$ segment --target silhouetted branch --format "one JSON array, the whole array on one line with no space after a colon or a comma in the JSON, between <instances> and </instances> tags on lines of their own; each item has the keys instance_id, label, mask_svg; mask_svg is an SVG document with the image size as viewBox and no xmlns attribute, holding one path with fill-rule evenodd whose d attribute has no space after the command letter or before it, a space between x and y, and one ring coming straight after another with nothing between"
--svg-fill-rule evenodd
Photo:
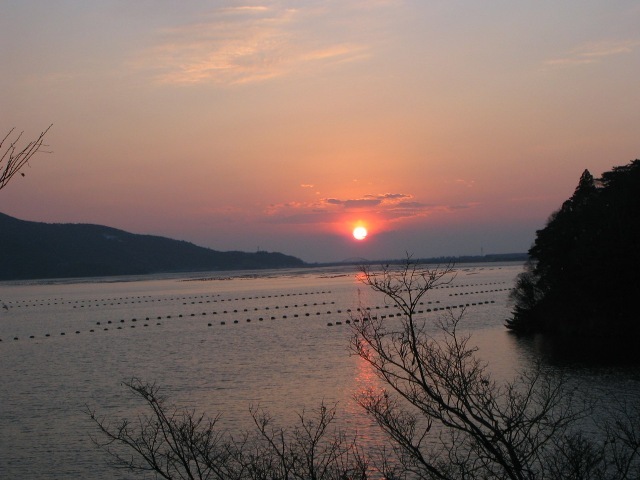
<instances>
[{"instance_id":1,"label":"silhouetted branch","mask_svg":"<svg viewBox=\"0 0 640 480\"><path fill-rule=\"evenodd\" d=\"M18 144L24 132L19 133L15 138L11 138L14 133L15 129L11 129L0 142L0 189L4 188L8 183L29 161L35 154L39 152L44 145L44 138L52 125L50 125L47 129L40 134L36 139L28 143L24 147L19 147ZM24 172L20 174L24 177Z\"/></svg>"},{"instance_id":2,"label":"silhouetted branch","mask_svg":"<svg viewBox=\"0 0 640 480\"><path fill-rule=\"evenodd\" d=\"M86 412L97 427L100 435L92 439L94 444L106 451L115 465L136 472L153 472L161 478L170 479L268 480L275 479L367 480L368 464L357 445L355 437L349 439L343 431L332 428L337 408L322 405L308 416L304 411L299 415L299 423L291 430L274 427L272 418L262 409L252 408L250 412L257 428L255 432L236 432L235 436L218 427L219 416L209 418L202 414L168 405L156 385L133 379L123 384L135 395L144 400L146 411L134 421L126 419L113 422L97 414L95 410L87 407Z\"/></svg>"}]
</instances>

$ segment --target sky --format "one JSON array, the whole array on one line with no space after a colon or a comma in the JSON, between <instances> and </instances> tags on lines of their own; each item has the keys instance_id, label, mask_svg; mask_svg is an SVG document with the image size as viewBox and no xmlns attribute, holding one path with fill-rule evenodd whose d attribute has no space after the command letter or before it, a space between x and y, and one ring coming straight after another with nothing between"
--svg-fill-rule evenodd
<instances>
[{"instance_id":1,"label":"sky","mask_svg":"<svg viewBox=\"0 0 640 480\"><path fill-rule=\"evenodd\" d=\"M312 262L401 258L407 253L420 257L526 252L547 220L573 192L585 168L595 176L640 157L640 3L636 0L499 1L495 0L265 0L261 1L77 0L0 0L0 133L15 127L28 140L53 124L45 139L48 151L33 158L24 173L0 192L0 212L22 219L50 223L94 223L138 233L160 235L219 250L278 251ZM355 240L351 232L359 225L369 230L365 240Z\"/></svg>"}]
</instances>

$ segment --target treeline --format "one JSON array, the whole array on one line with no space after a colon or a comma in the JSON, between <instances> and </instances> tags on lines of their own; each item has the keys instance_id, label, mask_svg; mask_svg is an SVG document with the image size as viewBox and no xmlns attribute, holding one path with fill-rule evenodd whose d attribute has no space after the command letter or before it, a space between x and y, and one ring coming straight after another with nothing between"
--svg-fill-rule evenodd
<instances>
[{"instance_id":1,"label":"treeline","mask_svg":"<svg viewBox=\"0 0 640 480\"><path fill-rule=\"evenodd\" d=\"M538 231L534 244L529 251L529 259L525 272L520 275L511 294L514 304L513 318L507 322L507 327L515 332L557 334L591 337L626 337L640 333L640 323L638 319L638 301L640 297L640 282L637 277L640 264L640 160L635 160L627 165L616 167L596 179L586 169L581 177L573 195L552 215L543 229Z\"/></svg>"}]
</instances>

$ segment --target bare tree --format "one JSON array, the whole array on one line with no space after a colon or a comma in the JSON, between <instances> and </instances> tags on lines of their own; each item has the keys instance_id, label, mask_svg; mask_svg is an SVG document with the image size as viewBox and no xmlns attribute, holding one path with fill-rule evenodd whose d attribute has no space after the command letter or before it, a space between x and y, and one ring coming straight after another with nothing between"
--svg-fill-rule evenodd
<instances>
[{"instance_id":1,"label":"bare tree","mask_svg":"<svg viewBox=\"0 0 640 480\"><path fill-rule=\"evenodd\" d=\"M114 423L99 415L87 406L86 412L97 426L102 435L100 438L92 438L95 444L103 448L109 455L115 466L127 469L134 472L153 472L165 479L228 479L238 478L234 473L234 445L226 439L223 432L217 427L218 417L210 418L166 404L166 399L160 394L158 385L144 383L137 379L123 383L132 393L143 399L150 412L141 414L133 421L126 419Z\"/></svg>"},{"instance_id":2,"label":"bare tree","mask_svg":"<svg viewBox=\"0 0 640 480\"><path fill-rule=\"evenodd\" d=\"M309 416L303 412L299 415L299 424L292 429L276 427L268 413L257 407L249 411L258 430L251 432L230 432L219 427L219 415L212 418L168 404L156 385L134 379L124 384L132 393L143 400L147 410L133 421L126 419L113 422L97 414L95 410L87 407L86 412L98 428L100 436L92 438L94 444L106 451L115 465L137 473L152 472L161 478L170 479L266 480L283 479L336 480L366 480L368 467L367 462L357 446L355 437L350 439L342 430L332 428L337 408L322 405Z\"/></svg>"},{"instance_id":3,"label":"bare tree","mask_svg":"<svg viewBox=\"0 0 640 480\"><path fill-rule=\"evenodd\" d=\"M24 132L14 135L15 129L11 129L0 142L0 189L4 188L13 177L20 172L23 177L25 175L21 170L35 154L39 152L44 145L44 138L52 125L51 125L34 140L21 147L18 145Z\"/></svg>"},{"instance_id":4,"label":"bare tree","mask_svg":"<svg viewBox=\"0 0 640 480\"><path fill-rule=\"evenodd\" d=\"M455 273L452 266L429 268L419 265L408 256L401 266L384 266L378 272L366 266L361 268L361 281L393 302L401 311L400 321L362 314L361 322L353 322L354 333L350 349L367 362L383 382L384 388L358 394L357 401L388 435L392 441L393 459L385 458L382 468L387 478L454 479L477 479L605 478L604 473L611 472L611 459L593 453L602 451L602 445L580 433L579 425L592 410L590 405L578 404L563 379L544 374L540 366L519 375L515 380L502 384L493 379L484 363L479 360L467 334L459 330L464 311L447 310L434 328L416 314L419 302L430 290L451 282ZM628 456L618 455L628 467L638 464L637 439L630 431L621 433L631 444L635 440L636 451L625 449ZM610 478L633 478L621 475L619 470Z\"/></svg>"},{"instance_id":5,"label":"bare tree","mask_svg":"<svg viewBox=\"0 0 640 480\"><path fill-rule=\"evenodd\" d=\"M271 416L267 412L252 408L251 413L260 434L262 441L255 457L247 464L266 466L260 474L252 478L279 479L297 478L301 479L352 480L366 480L369 466L366 458L358 446L356 437L348 437L344 431L335 430L328 436L329 429L336 415L336 406L328 407L323 404L309 417L304 411L298 415L298 423L290 432L280 427L274 427Z\"/></svg>"}]
</instances>

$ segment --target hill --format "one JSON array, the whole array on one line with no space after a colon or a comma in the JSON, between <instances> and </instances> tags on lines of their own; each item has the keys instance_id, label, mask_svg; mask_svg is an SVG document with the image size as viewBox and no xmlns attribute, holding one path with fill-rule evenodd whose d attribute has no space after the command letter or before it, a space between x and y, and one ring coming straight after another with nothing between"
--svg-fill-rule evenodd
<instances>
[{"instance_id":1,"label":"hill","mask_svg":"<svg viewBox=\"0 0 640 480\"><path fill-rule=\"evenodd\" d=\"M237 251L221 252L197 246L191 243L158 236L135 234L105 226L88 224L51 224L20 220L0 213L0 280L83 277L217 270L279 268L304 266L304 262L298 258L275 252L263 252L249 253Z\"/></svg>"}]
</instances>

